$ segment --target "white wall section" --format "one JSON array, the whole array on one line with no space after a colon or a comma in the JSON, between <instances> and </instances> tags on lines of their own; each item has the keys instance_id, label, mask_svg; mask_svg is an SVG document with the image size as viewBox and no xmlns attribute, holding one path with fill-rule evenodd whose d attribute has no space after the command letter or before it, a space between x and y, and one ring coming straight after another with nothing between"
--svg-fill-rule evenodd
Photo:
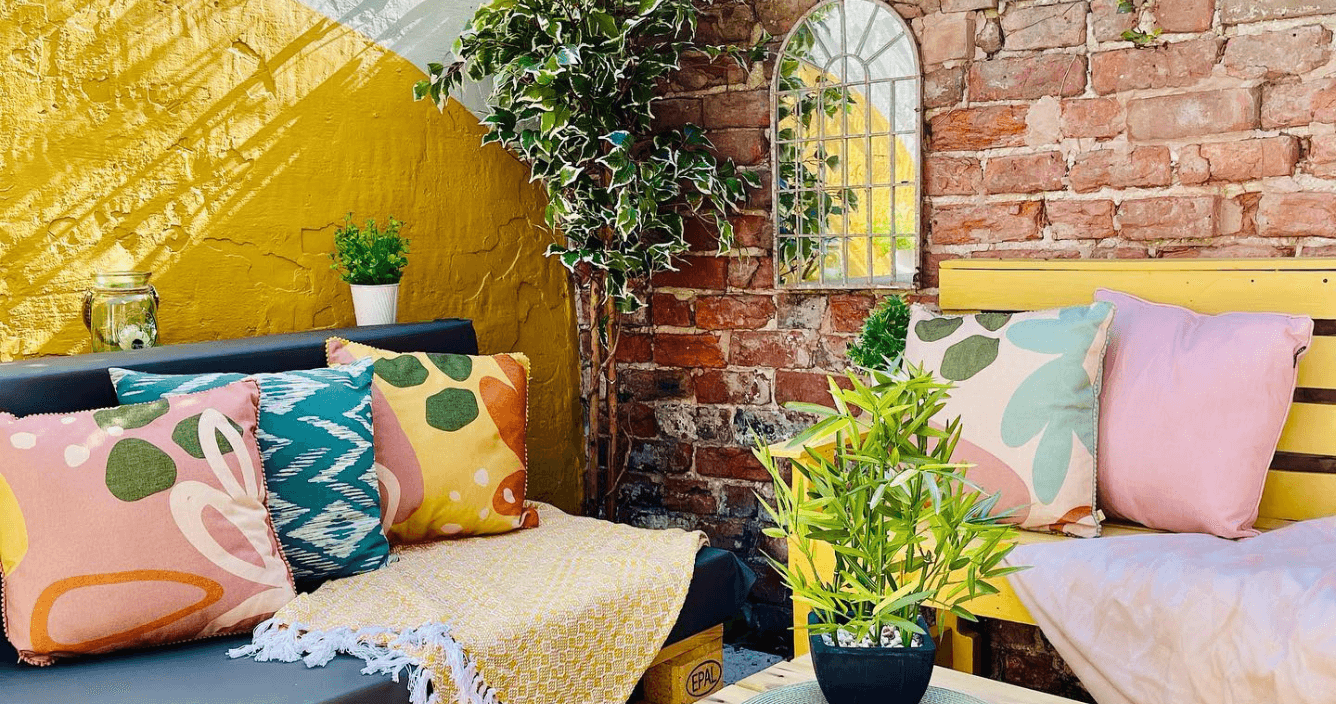
<instances>
[{"instance_id":1,"label":"white wall section","mask_svg":"<svg viewBox=\"0 0 1336 704\"><path fill-rule=\"evenodd\" d=\"M484 0L296 0L329 18L358 31L379 45L403 57L426 72L429 62L449 63L455 60L452 45ZM457 97L473 112L480 115L487 91L483 85L467 84ZM405 86L405 92L411 90L411 86Z\"/></svg>"}]
</instances>

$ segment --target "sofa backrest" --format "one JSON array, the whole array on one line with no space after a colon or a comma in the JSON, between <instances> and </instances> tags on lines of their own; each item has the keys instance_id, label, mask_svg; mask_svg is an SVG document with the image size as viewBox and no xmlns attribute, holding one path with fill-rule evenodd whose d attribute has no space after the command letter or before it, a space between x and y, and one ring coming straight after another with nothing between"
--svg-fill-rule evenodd
<instances>
[{"instance_id":1,"label":"sofa backrest","mask_svg":"<svg viewBox=\"0 0 1336 704\"><path fill-rule=\"evenodd\" d=\"M956 260L941 263L939 305L947 312L1024 311L1090 303L1099 287L1122 291L1155 302L1182 306L1209 315L1232 311L1273 312L1309 316L1315 320L1314 342L1299 366L1299 386L1266 483L1260 508L1261 524L1267 519L1300 520L1336 515L1336 385L1336 259L1292 259L1172 260Z\"/></svg>"},{"instance_id":2,"label":"sofa backrest","mask_svg":"<svg viewBox=\"0 0 1336 704\"><path fill-rule=\"evenodd\" d=\"M0 410L20 417L37 413L64 413L118 405L107 369L115 367L165 374L185 374L214 372L261 373L326 367L324 340L334 336L394 351L477 354L477 341L471 322L464 320L439 320L429 322L315 331L159 347L146 350L40 358L0 364Z\"/></svg>"}]
</instances>

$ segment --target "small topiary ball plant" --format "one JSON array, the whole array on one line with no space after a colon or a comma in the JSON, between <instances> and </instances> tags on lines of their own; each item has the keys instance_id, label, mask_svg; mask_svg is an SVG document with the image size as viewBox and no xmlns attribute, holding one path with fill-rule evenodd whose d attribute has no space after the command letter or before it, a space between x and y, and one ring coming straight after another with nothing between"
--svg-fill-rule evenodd
<instances>
[{"instance_id":1,"label":"small topiary ball plant","mask_svg":"<svg viewBox=\"0 0 1336 704\"><path fill-rule=\"evenodd\" d=\"M891 296L885 300L865 321L858 337L849 347L847 353L849 358L854 364L867 369L885 370L898 365L905 348L910 317L909 306L901 296Z\"/></svg>"},{"instance_id":2,"label":"small topiary ball plant","mask_svg":"<svg viewBox=\"0 0 1336 704\"><path fill-rule=\"evenodd\" d=\"M338 272L345 282L353 285L368 286L398 284L408 263L409 240L399 234L403 223L390 216L386 228L382 231L374 219L369 219L363 228L354 223L350 212L345 222L335 233L335 252L331 253L332 269Z\"/></svg>"}]
</instances>

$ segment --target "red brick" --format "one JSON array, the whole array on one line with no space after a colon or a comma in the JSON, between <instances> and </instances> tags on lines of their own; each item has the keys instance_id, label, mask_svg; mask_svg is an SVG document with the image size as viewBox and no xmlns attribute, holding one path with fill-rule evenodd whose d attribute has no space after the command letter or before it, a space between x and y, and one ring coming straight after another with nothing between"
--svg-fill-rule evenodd
<instances>
[{"instance_id":1,"label":"red brick","mask_svg":"<svg viewBox=\"0 0 1336 704\"><path fill-rule=\"evenodd\" d=\"M700 12L698 19L699 27L697 39L703 43L716 44L746 43L751 38L752 32L757 23L758 19L751 6L744 4L730 4L712 4Z\"/></svg>"},{"instance_id":2,"label":"red brick","mask_svg":"<svg viewBox=\"0 0 1336 704\"><path fill-rule=\"evenodd\" d=\"M688 244L689 250L694 253L702 253L719 254L719 241L717 232L712 224L708 226L700 218L687 218L684 227L684 238Z\"/></svg>"},{"instance_id":3,"label":"red brick","mask_svg":"<svg viewBox=\"0 0 1336 704\"><path fill-rule=\"evenodd\" d=\"M624 412L624 421L622 427L629 436L641 438L656 438L660 434L655 417L654 406L646 403L623 403L618 407Z\"/></svg>"},{"instance_id":4,"label":"red brick","mask_svg":"<svg viewBox=\"0 0 1336 704\"><path fill-rule=\"evenodd\" d=\"M1032 6L1010 6L1001 16L1001 23L1005 39L1005 48L1013 50L1042 49L1084 45L1086 38L1086 15L1088 4L1084 2L1073 2L1065 4Z\"/></svg>"},{"instance_id":5,"label":"red brick","mask_svg":"<svg viewBox=\"0 0 1336 704\"><path fill-rule=\"evenodd\" d=\"M1314 25L1258 34L1235 36L1229 40L1222 58L1222 64L1230 75L1245 78L1273 78L1289 74L1303 74L1325 64L1330 56L1331 32L1324 27Z\"/></svg>"},{"instance_id":6,"label":"red brick","mask_svg":"<svg viewBox=\"0 0 1336 704\"><path fill-rule=\"evenodd\" d=\"M1063 137L1074 138L1112 138L1122 133L1125 125L1125 114L1121 103L1113 98L1095 98L1091 99L1064 100L1061 104L1061 129Z\"/></svg>"},{"instance_id":7,"label":"red brick","mask_svg":"<svg viewBox=\"0 0 1336 704\"><path fill-rule=\"evenodd\" d=\"M941 10L944 12L964 12L972 10L978 10L997 9L998 5L998 0L941 0ZM814 4L809 2L809 5Z\"/></svg>"},{"instance_id":8,"label":"red brick","mask_svg":"<svg viewBox=\"0 0 1336 704\"><path fill-rule=\"evenodd\" d=\"M851 384L844 375L828 375L823 372L809 372L780 370L776 374L775 391L777 403L782 404L793 402L811 403L827 406L832 406L832 399L829 389L828 378L834 378L841 388L850 388Z\"/></svg>"},{"instance_id":9,"label":"red brick","mask_svg":"<svg viewBox=\"0 0 1336 704\"><path fill-rule=\"evenodd\" d=\"M770 256L761 257L746 256L733 259L729 267L728 276L728 284L731 289L764 290L774 288L773 260Z\"/></svg>"},{"instance_id":10,"label":"red brick","mask_svg":"<svg viewBox=\"0 0 1336 704\"><path fill-rule=\"evenodd\" d=\"M1077 239L1102 239L1115 236L1116 232L1113 224L1114 202L1107 200L1080 201L1070 200L1056 200L1046 202L1045 210L1054 239L1062 240Z\"/></svg>"},{"instance_id":11,"label":"red brick","mask_svg":"<svg viewBox=\"0 0 1336 704\"><path fill-rule=\"evenodd\" d=\"M969 76L970 96L972 101L1031 100L1051 95L1072 96L1083 94L1086 86L1086 61L1084 55L1056 53L975 62L971 67Z\"/></svg>"},{"instance_id":12,"label":"red brick","mask_svg":"<svg viewBox=\"0 0 1336 704\"><path fill-rule=\"evenodd\" d=\"M703 404L764 405L772 402L772 386L769 378L759 371L740 371L706 370L697 375L695 379L696 401Z\"/></svg>"},{"instance_id":13,"label":"red brick","mask_svg":"<svg viewBox=\"0 0 1336 704\"><path fill-rule=\"evenodd\" d=\"M653 129L659 131L680 127L689 124L701 125L703 117L701 100L694 98L666 98L654 102L652 108L654 114Z\"/></svg>"},{"instance_id":14,"label":"red brick","mask_svg":"<svg viewBox=\"0 0 1336 704\"><path fill-rule=\"evenodd\" d=\"M769 143L764 130L754 129L724 129L711 131L708 136L714 147L715 153L719 156L728 158L740 165L756 165L769 158Z\"/></svg>"},{"instance_id":15,"label":"red brick","mask_svg":"<svg viewBox=\"0 0 1336 704\"><path fill-rule=\"evenodd\" d=\"M762 482L771 480L771 476L749 448L735 447L697 447L696 465L697 473L706 476Z\"/></svg>"},{"instance_id":16,"label":"red brick","mask_svg":"<svg viewBox=\"0 0 1336 704\"><path fill-rule=\"evenodd\" d=\"M668 475L664 477L663 507L671 511L678 511L699 515L714 515L718 508L718 503L711 490L708 482L702 479L678 475Z\"/></svg>"},{"instance_id":17,"label":"red brick","mask_svg":"<svg viewBox=\"0 0 1336 704\"><path fill-rule=\"evenodd\" d=\"M1209 30L1212 25L1215 6L1215 0L1157 0L1153 7L1153 11L1157 26L1167 32L1182 33L1201 32Z\"/></svg>"},{"instance_id":18,"label":"red brick","mask_svg":"<svg viewBox=\"0 0 1336 704\"><path fill-rule=\"evenodd\" d=\"M641 334L622 332L618 341L616 353L619 362L626 363L644 363L652 361L653 353L653 336L648 334Z\"/></svg>"},{"instance_id":19,"label":"red brick","mask_svg":"<svg viewBox=\"0 0 1336 704\"><path fill-rule=\"evenodd\" d=\"M927 72L924 76L923 87L923 95L924 107L928 109L946 107L958 104L963 97L965 71L963 67L950 67Z\"/></svg>"},{"instance_id":20,"label":"red brick","mask_svg":"<svg viewBox=\"0 0 1336 704\"><path fill-rule=\"evenodd\" d=\"M1314 175L1325 178L1336 178L1336 134L1327 134L1325 135L1316 135L1311 138L1308 159L1308 172Z\"/></svg>"},{"instance_id":21,"label":"red brick","mask_svg":"<svg viewBox=\"0 0 1336 704\"><path fill-rule=\"evenodd\" d=\"M972 151L1001 147L1020 146L1025 143L1026 121L1029 106L1021 105L1007 105L957 109L934 116L929 123L932 151Z\"/></svg>"},{"instance_id":22,"label":"red brick","mask_svg":"<svg viewBox=\"0 0 1336 704\"><path fill-rule=\"evenodd\" d=\"M619 376L621 390L632 398L645 402L653 401L690 398L695 393L694 380L685 369L624 369Z\"/></svg>"},{"instance_id":23,"label":"red brick","mask_svg":"<svg viewBox=\"0 0 1336 704\"><path fill-rule=\"evenodd\" d=\"M687 472L691 469L694 450L692 444L670 440L653 438L642 440L633 440L621 448L626 460L626 467L631 472L641 472L660 475L667 473L680 474Z\"/></svg>"},{"instance_id":24,"label":"red brick","mask_svg":"<svg viewBox=\"0 0 1336 704\"><path fill-rule=\"evenodd\" d=\"M1031 193L1045 191L1061 190L1067 169L1065 157L1059 152L1052 151L1035 154L991 157L985 167L984 186L988 193L994 194L1007 193Z\"/></svg>"},{"instance_id":25,"label":"red brick","mask_svg":"<svg viewBox=\"0 0 1336 704\"><path fill-rule=\"evenodd\" d=\"M1120 40L1123 33L1135 27L1137 23L1138 13L1123 13L1118 11L1119 0L1093 0L1090 4L1093 22L1092 31L1097 41L1104 42Z\"/></svg>"},{"instance_id":26,"label":"red brick","mask_svg":"<svg viewBox=\"0 0 1336 704\"><path fill-rule=\"evenodd\" d=\"M973 157L930 156L925 157L923 173L926 193L931 196L946 195L973 195L982 189L982 171L979 160Z\"/></svg>"},{"instance_id":27,"label":"red brick","mask_svg":"<svg viewBox=\"0 0 1336 704\"><path fill-rule=\"evenodd\" d=\"M1336 122L1336 79L1320 79L1280 85L1270 84L1264 88L1261 113L1262 127L1268 129L1306 125L1312 122Z\"/></svg>"},{"instance_id":28,"label":"red brick","mask_svg":"<svg viewBox=\"0 0 1336 704\"><path fill-rule=\"evenodd\" d=\"M844 333L852 333L860 331L864 321L871 312L876 303L871 295L859 294L837 294L829 296L829 331Z\"/></svg>"},{"instance_id":29,"label":"red brick","mask_svg":"<svg viewBox=\"0 0 1336 704\"><path fill-rule=\"evenodd\" d=\"M1201 156L1199 145L1187 145L1180 149L1177 168L1179 181L1185 185L1197 185L1207 182L1210 178L1210 162Z\"/></svg>"},{"instance_id":30,"label":"red brick","mask_svg":"<svg viewBox=\"0 0 1336 704\"><path fill-rule=\"evenodd\" d=\"M1149 251L1143 246L1130 246L1123 245L1112 247L1097 247L1091 251L1090 258L1095 259L1143 259L1151 257Z\"/></svg>"},{"instance_id":31,"label":"red brick","mask_svg":"<svg viewBox=\"0 0 1336 704\"><path fill-rule=\"evenodd\" d=\"M738 331L732 333L730 361L732 365L746 367L807 368L812 367L812 352L815 346L813 333L802 331Z\"/></svg>"},{"instance_id":32,"label":"red brick","mask_svg":"<svg viewBox=\"0 0 1336 704\"><path fill-rule=\"evenodd\" d=\"M1209 162L1211 181L1247 181L1268 177L1293 175L1299 156L1299 144L1295 137L1286 135L1276 137L1204 144L1200 148L1200 154Z\"/></svg>"},{"instance_id":33,"label":"red brick","mask_svg":"<svg viewBox=\"0 0 1336 704\"><path fill-rule=\"evenodd\" d=\"M1143 98L1132 101L1128 111L1129 136L1136 141L1170 139L1251 130L1258 126L1258 93L1252 88L1236 88Z\"/></svg>"},{"instance_id":34,"label":"red brick","mask_svg":"<svg viewBox=\"0 0 1336 704\"><path fill-rule=\"evenodd\" d=\"M707 330L727 330L760 328L766 326L775 317L775 307L771 297L756 295L735 295L705 296L697 298L695 316L697 327Z\"/></svg>"},{"instance_id":35,"label":"red brick","mask_svg":"<svg viewBox=\"0 0 1336 704\"><path fill-rule=\"evenodd\" d=\"M1203 38L1160 46L1153 49L1133 48L1096 53L1091 58L1092 86L1097 93L1104 94L1140 89L1190 86L1211 74L1216 62L1218 43L1215 38Z\"/></svg>"},{"instance_id":36,"label":"red brick","mask_svg":"<svg viewBox=\"0 0 1336 704\"><path fill-rule=\"evenodd\" d=\"M770 123L770 103L768 89L757 91L731 91L706 95L701 98L704 126L712 130L723 128L767 128Z\"/></svg>"},{"instance_id":37,"label":"red brick","mask_svg":"<svg viewBox=\"0 0 1336 704\"><path fill-rule=\"evenodd\" d=\"M939 205L934 207L931 214L930 241L934 244L973 244L1036 239L1040 238L1040 223L1042 212L1042 204L1039 200L1018 202L959 205Z\"/></svg>"},{"instance_id":38,"label":"red brick","mask_svg":"<svg viewBox=\"0 0 1336 704\"><path fill-rule=\"evenodd\" d=\"M738 247L770 250L773 245L773 231L768 217L750 215L734 216L730 221L734 228L734 245Z\"/></svg>"},{"instance_id":39,"label":"red brick","mask_svg":"<svg viewBox=\"0 0 1336 704\"><path fill-rule=\"evenodd\" d=\"M692 368L699 367L720 368L726 365L725 356L719 336L712 334L677 334L662 333L655 335L653 362L660 365Z\"/></svg>"},{"instance_id":40,"label":"red brick","mask_svg":"<svg viewBox=\"0 0 1336 704\"><path fill-rule=\"evenodd\" d=\"M777 296L776 301L776 324L779 329L820 329L827 307L827 296L823 294L810 294L784 293Z\"/></svg>"},{"instance_id":41,"label":"red brick","mask_svg":"<svg viewBox=\"0 0 1336 704\"><path fill-rule=\"evenodd\" d=\"M746 82L748 75L746 70L730 57L714 59L701 54L684 56L682 60L682 70L671 73L668 81L660 86L664 92L679 92L698 91L710 88L739 85Z\"/></svg>"},{"instance_id":42,"label":"red brick","mask_svg":"<svg viewBox=\"0 0 1336 704\"><path fill-rule=\"evenodd\" d=\"M974 19L970 13L934 13L923 18L920 47L924 65L940 64L947 61L967 59L973 54Z\"/></svg>"},{"instance_id":43,"label":"red brick","mask_svg":"<svg viewBox=\"0 0 1336 704\"><path fill-rule=\"evenodd\" d=\"M822 334L820 338L820 359L817 367L833 373L842 371L850 366L847 353L848 347L856 336L844 334Z\"/></svg>"},{"instance_id":44,"label":"red brick","mask_svg":"<svg viewBox=\"0 0 1336 704\"><path fill-rule=\"evenodd\" d=\"M1118 211L1122 237L1132 240L1201 239L1215 237L1218 215L1217 199L1213 196L1196 196L1192 197L1167 197L1140 199L1123 201Z\"/></svg>"},{"instance_id":45,"label":"red brick","mask_svg":"<svg viewBox=\"0 0 1336 704\"><path fill-rule=\"evenodd\" d=\"M1119 148L1079 153L1071 169L1070 177L1072 189L1077 192L1091 192L1103 187L1121 188L1166 186L1171 183L1171 154L1166 146L1144 146L1131 149Z\"/></svg>"},{"instance_id":46,"label":"red brick","mask_svg":"<svg viewBox=\"0 0 1336 704\"><path fill-rule=\"evenodd\" d=\"M925 258L922 287L931 289L937 288L939 284L939 279L940 265L942 262L961 258L961 255L952 253L927 251Z\"/></svg>"},{"instance_id":47,"label":"red brick","mask_svg":"<svg viewBox=\"0 0 1336 704\"><path fill-rule=\"evenodd\" d=\"M651 319L654 325L662 326L689 327L693 326L693 322L691 304L689 300L680 300L676 295L665 293L655 293L651 299Z\"/></svg>"},{"instance_id":48,"label":"red brick","mask_svg":"<svg viewBox=\"0 0 1336 704\"><path fill-rule=\"evenodd\" d=\"M653 285L660 287L671 287L721 290L726 288L728 277L727 272L728 258L713 256L688 256L681 258L676 264L678 271L665 271L654 274L652 278Z\"/></svg>"},{"instance_id":49,"label":"red brick","mask_svg":"<svg viewBox=\"0 0 1336 704\"><path fill-rule=\"evenodd\" d=\"M1336 13L1336 0L1218 0L1221 21L1228 25L1276 19Z\"/></svg>"},{"instance_id":50,"label":"red brick","mask_svg":"<svg viewBox=\"0 0 1336 704\"><path fill-rule=\"evenodd\" d=\"M1262 196L1258 211L1258 231L1260 235L1271 237L1336 237L1336 193L1324 192L1304 192L1300 193L1267 193Z\"/></svg>"}]
</instances>

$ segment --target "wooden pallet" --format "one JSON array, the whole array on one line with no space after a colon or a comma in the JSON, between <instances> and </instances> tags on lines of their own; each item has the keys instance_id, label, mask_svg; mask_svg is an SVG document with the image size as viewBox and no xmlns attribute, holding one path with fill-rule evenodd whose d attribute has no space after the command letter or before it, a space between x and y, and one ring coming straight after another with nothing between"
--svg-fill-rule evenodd
<instances>
[{"instance_id":1,"label":"wooden pallet","mask_svg":"<svg viewBox=\"0 0 1336 704\"><path fill-rule=\"evenodd\" d=\"M940 667L935 667L931 685L973 696L990 704L1077 704L1072 700L1050 695ZM782 686L815 680L815 676L809 655L790 662L782 662L700 700L698 704L743 704L759 694Z\"/></svg>"},{"instance_id":2,"label":"wooden pallet","mask_svg":"<svg viewBox=\"0 0 1336 704\"><path fill-rule=\"evenodd\" d=\"M644 704L689 704L717 691L722 687L723 663L722 657L723 629L720 625L665 647L652 663L643 678Z\"/></svg>"}]
</instances>

